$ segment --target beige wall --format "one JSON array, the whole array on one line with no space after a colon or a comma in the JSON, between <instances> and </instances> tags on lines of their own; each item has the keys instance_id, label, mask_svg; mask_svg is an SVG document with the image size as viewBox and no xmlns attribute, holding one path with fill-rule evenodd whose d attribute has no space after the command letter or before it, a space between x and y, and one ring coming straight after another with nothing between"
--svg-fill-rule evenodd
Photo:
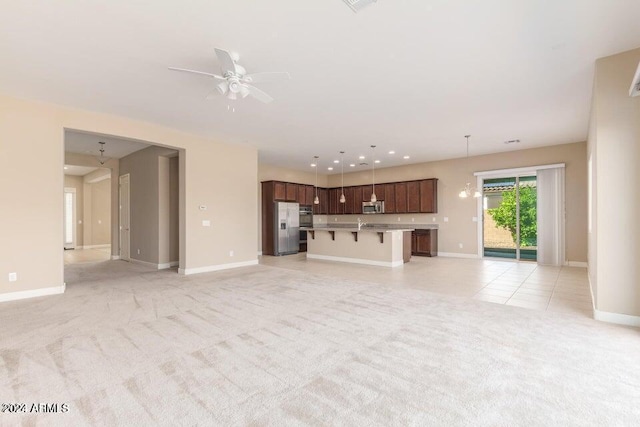
<instances>
[{"instance_id":1,"label":"beige wall","mask_svg":"<svg viewBox=\"0 0 640 427\"><path fill-rule=\"evenodd\" d=\"M172 214L178 213L177 178L173 177L175 195L171 196L171 166L172 160L169 156L175 156L173 172L178 173L177 164L178 158L175 151L161 147L151 146L120 159L120 175L130 174L130 225L131 259L157 264L164 264L179 260L177 239L172 240ZM172 251L172 245L175 258L171 259ZM172 200L176 205L171 206Z\"/></svg>"},{"instance_id":2,"label":"beige wall","mask_svg":"<svg viewBox=\"0 0 640 427\"><path fill-rule=\"evenodd\" d=\"M640 194L637 187L640 182L640 106L640 97L629 97L628 92L636 69L640 61L640 48L601 59L596 62L596 71L589 141L589 150L595 160L596 179L592 181L592 197L595 201L595 216L590 240L591 276L595 297L596 319L620 321L619 317L611 318L608 314L640 316L640 211ZM636 316L635 324L640 324Z\"/></svg>"},{"instance_id":3,"label":"beige wall","mask_svg":"<svg viewBox=\"0 0 640 427\"><path fill-rule=\"evenodd\" d=\"M568 261L587 262L587 181L586 142L568 144L473 157L432 162L376 170L376 182L380 183L428 178L438 178L438 214L395 214L366 216L366 221L378 223L382 222L405 223L439 223L439 251L445 253L453 253L474 255L478 253L477 223L472 221L477 215L477 205L475 199L459 199L458 194L467 182L476 183L474 172L560 163L566 163L566 253ZM371 183L371 171L354 172L345 175L345 185L359 185ZM319 216L314 219L332 222L354 222L359 215L331 216ZM329 186L340 186L340 175L330 175ZM446 216L449 222L443 221Z\"/></svg>"},{"instance_id":4,"label":"beige wall","mask_svg":"<svg viewBox=\"0 0 640 427\"><path fill-rule=\"evenodd\" d=\"M110 197L111 189L111 178L88 184L91 197L91 208L90 215L85 215L86 222L91 221L91 232L90 239L84 243L90 246L111 244L111 201Z\"/></svg>"},{"instance_id":5,"label":"beige wall","mask_svg":"<svg viewBox=\"0 0 640 427\"><path fill-rule=\"evenodd\" d=\"M74 188L76 191L76 213L76 247L83 246L84 238L84 213L83 180L83 176L64 175L64 188Z\"/></svg>"},{"instance_id":6,"label":"beige wall","mask_svg":"<svg viewBox=\"0 0 640 427\"><path fill-rule=\"evenodd\" d=\"M193 269L219 268L225 264L256 261L257 209L257 152L254 148L226 144L152 124L115 116L68 108L45 103L24 100L0 95L0 185L7 200L22 200L9 208L0 210L1 235L5 244L0 246L0 293L26 291L63 285L63 222L62 195L64 184L64 128L135 139L183 149L185 156L181 156L180 185L186 190L180 198L181 235L180 268ZM8 272L18 272L18 282L8 282ZM210 219L212 227L202 227L202 219ZM208 211L199 211L198 205L208 205ZM26 175L21 172L27 169L34 172ZM231 249L235 252L233 258L228 254ZM38 240L38 245L33 245L34 238ZM24 176L19 181L14 176Z\"/></svg>"}]
</instances>

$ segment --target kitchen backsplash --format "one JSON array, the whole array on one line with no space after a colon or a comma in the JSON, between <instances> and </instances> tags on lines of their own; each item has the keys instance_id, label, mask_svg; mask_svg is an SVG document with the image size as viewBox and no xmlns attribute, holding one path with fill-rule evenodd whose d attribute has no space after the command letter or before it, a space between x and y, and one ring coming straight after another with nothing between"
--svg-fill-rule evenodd
<instances>
[{"instance_id":1,"label":"kitchen backsplash","mask_svg":"<svg viewBox=\"0 0 640 427\"><path fill-rule=\"evenodd\" d=\"M435 214L360 214L356 215L314 215L313 220L313 224L342 223L357 223L358 218L367 223L372 224L410 224L414 223L419 224L436 224L442 221L442 217Z\"/></svg>"}]
</instances>

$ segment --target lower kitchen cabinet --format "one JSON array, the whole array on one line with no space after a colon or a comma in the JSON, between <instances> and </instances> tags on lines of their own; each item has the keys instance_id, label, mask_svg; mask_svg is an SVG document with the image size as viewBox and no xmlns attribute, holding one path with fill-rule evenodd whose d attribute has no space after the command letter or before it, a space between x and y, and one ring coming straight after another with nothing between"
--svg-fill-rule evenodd
<instances>
[{"instance_id":1,"label":"lower kitchen cabinet","mask_svg":"<svg viewBox=\"0 0 640 427\"><path fill-rule=\"evenodd\" d=\"M412 255L417 256L423 256L430 257L437 256L438 252L438 229L417 229L412 232Z\"/></svg>"}]
</instances>

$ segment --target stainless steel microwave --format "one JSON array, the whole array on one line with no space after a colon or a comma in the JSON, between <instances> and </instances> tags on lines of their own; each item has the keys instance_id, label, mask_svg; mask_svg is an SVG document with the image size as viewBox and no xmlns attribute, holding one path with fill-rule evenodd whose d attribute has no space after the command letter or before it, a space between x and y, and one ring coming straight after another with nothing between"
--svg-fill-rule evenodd
<instances>
[{"instance_id":1,"label":"stainless steel microwave","mask_svg":"<svg viewBox=\"0 0 640 427\"><path fill-rule=\"evenodd\" d=\"M363 202L362 205L362 213L365 214L383 214L384 212L384 201L378 201L374 202Z\"/></svg>"}]
</instances>

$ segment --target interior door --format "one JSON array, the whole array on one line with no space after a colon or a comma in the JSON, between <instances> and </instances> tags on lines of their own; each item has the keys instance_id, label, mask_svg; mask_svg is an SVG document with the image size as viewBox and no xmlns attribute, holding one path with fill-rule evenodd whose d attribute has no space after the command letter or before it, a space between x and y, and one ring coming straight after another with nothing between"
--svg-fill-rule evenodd
<instances>
[{"instance_id":1,"label":"interior door","mask_svg":"<svg viewBox=\"0 0 640 427\"><path fill-rule=\"evenodd\" d=\"M63 203L64 207L64 230L63 243L64 249L75 249L76 245L76 188L64 188L64 199Z\"/></svg>"},{"instance_id":2,"label":"interior door","mask_svg":"<svg viewBox=\"0 0 640 427\"><path fill-rule=\"evenodd\" d=\"M119 230L120 238L119 237L120 245L120 259L127 261L130 261L130 174L119 176L119 218L120 226Z\"/></svg>"}]
</instances>

